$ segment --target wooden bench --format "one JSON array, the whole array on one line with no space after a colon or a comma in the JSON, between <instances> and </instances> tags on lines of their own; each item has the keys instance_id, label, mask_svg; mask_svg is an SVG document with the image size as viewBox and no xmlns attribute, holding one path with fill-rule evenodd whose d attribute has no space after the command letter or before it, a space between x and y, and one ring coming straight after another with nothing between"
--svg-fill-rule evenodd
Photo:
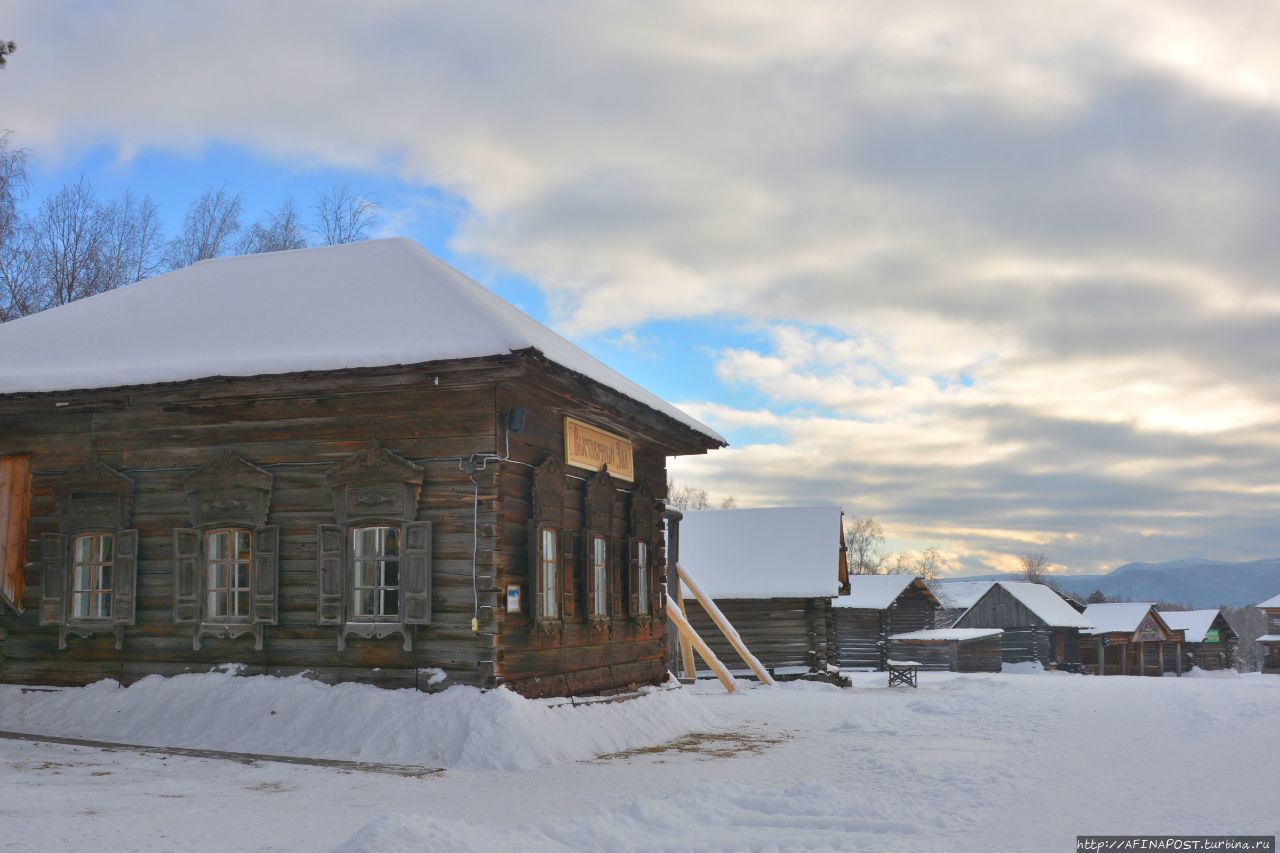
<instances>
[{"instance_id":1,"label":"wooden bench","mask_svg":"<svg viewBox=\"0 0 1280 853\"><path fill-rule=\"evenodd\" d=\"M889 687L898 686L909 686L913 688L918 688L918 671L923 668L923 664L913 661L903 661L887 660L886 665L889 677Z\"/></svg>"}]
</instances>

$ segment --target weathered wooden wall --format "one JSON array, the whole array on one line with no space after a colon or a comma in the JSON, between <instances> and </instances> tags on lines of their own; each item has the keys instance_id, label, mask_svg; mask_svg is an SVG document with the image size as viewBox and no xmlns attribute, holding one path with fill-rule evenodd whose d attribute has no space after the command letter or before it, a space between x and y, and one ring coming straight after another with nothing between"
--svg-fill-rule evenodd
<instances>
[{"instance_id":1,"label":"weathered wooden wall","mask_svg":"<svg viewBox=\"0 0 1280 853\"><path fill-rule=\"evenodd\" d=\"M980 672L1000 672L1002 665L1000 635L959 642L955 640L940 642L918 642L895 640L889 641L889 658L895 660L911 660L924 664L924 669L931 671Z\"/></svg>"},{"instance_id":2,"label":"weathered wooden wall","mask_svg":"<svg viewBox=\"0 0 1280 853\"><path fill-rule=\"evenodd\" d=\"M748 648L766 668L805 667L825 674L828 662L835 662L830 625L832 610L829 599L775 598L771 599L717 599L716 604L738 632ZM727 667L735 670L747 668L696 600L686 598L685 605L690 623Z\"/></svg>"},{"instance_id":3,"label":"weathered wooden wall","mask_svg":"<svg viewBox=\"0 0 1280 853\"><path fill-rule=\"evenodd\" d=\"M833 607L833 624L839 664L841 667L883 669L889 635L934 628L937 608L923 592L914 586L908 586L886 610L840 607Z\"/></svg>"},{"instance_id":4,"label":"weathered wooden wall","mask_svg":"<svg viewBox=\"0 0 1280 853\"><path fill-rule=\"evenodd\" d=\"M999 585L993 587L954 623L955 628L1000 628L1004 630L1002 638L1002 654L1005 662L1012 663L1038 661L1044 666L1077 667L1081 664L1079 629L1049 628L1040 618Z\"/></svg>"}]
</instances>

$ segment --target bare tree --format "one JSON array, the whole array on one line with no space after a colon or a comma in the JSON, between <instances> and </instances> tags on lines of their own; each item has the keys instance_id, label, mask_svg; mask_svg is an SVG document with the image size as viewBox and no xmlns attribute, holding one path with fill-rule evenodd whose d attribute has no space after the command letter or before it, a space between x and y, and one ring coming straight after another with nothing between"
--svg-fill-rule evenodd
<instances>
[{"instance_id":1,"label":"bare tree","mask_svg":"<svg viewBox=\"0 0 1280 853\"><path fill-rule=\"evenodd\" d=\"M378 218L377 205L365 198L352 193L347 184L333 186L327 191L318 195L315 204L317 222L315 230L322 244L332 245L349 243L367 239L368 232L376 223Z\"/></svg>"},{"instance_id":2,"label":"bare tree","mask_svg":"<svg viewBox=\"0 0 1280 853\"><path fill-rule=\"evenodd\" d=\"M716 508L707 490L694 486L680 486L672 479L668 479L667 505L680 511L713 509L711 508L728 509L737 508L736 496L729 496L721 500Z\"/></svg>"},{"instance_id":3,"label":"bare tree","mask_svg":"<svg viewBox=\"0 0 1280 853\"><path fill-rule=\"evenodd\" d=\"M19 218L18 204L25 195L28 183L28 155L25 150L12 147L11 142L13 131L0 131L0 246L6 241L17 225Z\"/></svg>"},{"instance_id":4,"label":"bare tree","mask_svg":"<svg viewBox=\"0 0 1280 853\"><path fill-rule=\"evenodd\" d=\"M105 234L104 243L105 262L109 267L113 287L118 287L148 278L160 270L164 245L162 227L156 205L148 195L139 200L130 191L126 190L124 194L102 208Z\"/></svg>"},{"instance_id":5,"label":"bare tree","mask_svg":"<svg viewBox=\"0 0 1280 853\"><path fill-rule=\"evenodd\" d=\"M7 41L0 41L0 68L5 68L7 64L6 56L16 53L17 45L13 40Z\"/></svg>"},{"instance_id":6,"label":"bare tree","mask_svg":"<svg viewBox=\"0 0 1280 853\"><path fill-rule=\"evenodd\" d=\"M105 252L108 239L107 222L90 181L83 177L75 184L65 186L42 203L33 223L35 258L41 283L41 308L62 305L115 287L114 272Z\"/></svg>"},{"instance_id":7,"label":"bare tree","mask_svg":"<svg viewBox=\"0 0 1280 853\"><path fill-rule=\"evenodd\" d=\"M888 555L884 548L885 541L882 526L872 516L857 516L845 524L845 535L849 570L850 574L879 574L883 572Z\"/></svg>"},{"instance_id":8,"label":"bare tree","mask_svg":"<svg viewBox=\"0 0 1280 853\"><path fill-rule=\"evenodd\" d=\"M0 322L6 321L34 313L44 307L34 228L28 222L19 221L0 244Z\"/></svg>"},{"instance_id":9,"label":"bare tree","mask_svg":"<svg viewBox=\"0 0 1280 853\"><path fill-rule=\"evenodd\" d=\"M225 184L219 188L206 190L188 209L181 233L167 244L166 262L170 269L176 269L223 255L231 249L231 238L240 231L243 202L240 193L231 194Z\"/></svg>"},{"instance_id":10,"label":"bare tree","mask_svg":"<svg viewBox=\"0 0 1280 853\"><path fill-rule=\"evenodd\" d=\"M936 546L931 546L918 554L912 551L904 551L885 561L886 573L896 575L909 575L921 577L927 580L934 580L950 569L950 563Z\"/></svg>"},{"instance_id":11,"label":"bare tree","mask_svg":"<svg viewBox=\"0 0 1280 853\"><path fill-rule=\"evenodd\" d=\"M276 211L270 212L250 226L240 243L239 250L240 254L252 254L304 248L308 245L304 227L294 201L290 197Z\"/></svg>"},{"instance_id":12,"label":"bare tree","mask_svg":"<svg viewBox=\"0 0 1280 853\"><path fill-rule=\"evenodd\" d=\"M1025 581L1033 583L1045 583L1052 568L1043 550L1032 553L1025 553L1019 557L1022 577Z\"/></svg>"}]
</instances>

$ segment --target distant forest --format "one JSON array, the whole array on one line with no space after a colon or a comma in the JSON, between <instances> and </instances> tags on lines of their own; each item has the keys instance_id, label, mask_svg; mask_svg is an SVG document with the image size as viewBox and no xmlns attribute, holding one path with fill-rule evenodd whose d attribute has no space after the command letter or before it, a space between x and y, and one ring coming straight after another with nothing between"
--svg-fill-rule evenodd
<instances>
[{"instance_id":1,"label":"distant forest","mask_svg":"<svg viewBox=\"0 0 1280 853\"><path fill-rule=\"evenodd\" d=\"M15 146L13 132L0 130L0 322L24 316L212 258L353 242L366 239L378 220L377 205L344 185L336 185L314 197L305 215L291 197L253 223L243 222L243 195L225 185L208 188L190 203L178 234L165 234L156 204L148 195L138 197L128 190L114 198L100 198L89 180L83 177L40 201L28 215L25 211L29 186L30 152Z\"/></svg>"}]
</instances>

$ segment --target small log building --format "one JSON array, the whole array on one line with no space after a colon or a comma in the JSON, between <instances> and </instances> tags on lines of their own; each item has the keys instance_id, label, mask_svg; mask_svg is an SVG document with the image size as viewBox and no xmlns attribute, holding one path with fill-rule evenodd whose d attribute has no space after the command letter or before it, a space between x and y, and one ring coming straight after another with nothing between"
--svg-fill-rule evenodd
<instances>
[{"instance_id":1,"label":"small log building","mask_svg":"<svg viewBox=\"0 0 1280 853\"><path fill-rule=\"evenodd\" d=\"M822 679L839 676L831 602L845 575L845 555L841 547L842 513L837 506L686 511L680 524L680 564L717 605L751 651L775 678L815 677ZM735 652L690 592L685 588L685 606L689 621L724 664L738 675L749 675Z\"/></svg>"},{"instance_id":2,"label":"small log building","mask_svg":"<svg viewBox=\"0 0 1280 853\"><path fill-rule=\"evenodd\" d=\"M1045 668L1075 670L1081 665L1080 632L1091 625L1086 615L1080 614L1061 596L1048 585L1026 582L1000 581L995 583L951 626L955 628L1002 628L1002 657L1005 663L1038 662Z\"/></svg>"},{"instance_id":3,"label":"small log building","mask_svg":"<svg viewBox=\"0 0 1280 853\"><path fill-rule=\"evenodd\" d=\"M1084 615L1094 626L1081 632L1082 651L1086 671L1102 675L1127 675L1162 676L1167 673L1181 675L1183 670L1183 631L1173 629L1151 603L1106 603L1089 605ZM1173 647L1172 668L1166 670L1165 647Z\"/></svg>"},{"instance_id":4,"label":"small log building","mask_svg":"<svg viewBox=\"0 0 1280 853\"><path fill-rule=\"evenodd\" d=\"M1159 611L1160 615L1173 630L1181 630L1185 634L1182 646L1182 672L1194 667L1209 671L1231 669L1235 663L1239 636L1218 608L1189 611ZM1178 672L1178 662L1172 658L1176 653L1176 644L1166 644L1163 651L1164 668L1166 672Z\"/></svg>"},{"instance_id":5,"label":"small log building","mask_svg":"<svg viewBox=\"0 0 1280 853\"><path fill-rule=\"evenodd\" d=\"M889 658L893 660L911 660L923 665L922 669L934 671L971 672L1001 672L1002 665L1001 629L964 629L951 628L923 630L889 636Z\"/></svg>"},{"instance_id":6,"label":"small log building","mask_svg":"<svg viewBox=\"0 0 1280 853\"><path fill-rule=\"evenodd\" d=\"M1261 603L1257 607L1265 612L1267 623L1267 634L1257 638L1257 642L1262 645L1266 653L1262 668L1263 673L1280 674L1280 594Z\"/></svg>"},{"instance_id":7,"label":"small log building","mask_svg":"<svg viewBox=\"0 0 1280 853\"><path fill-rule=\"evenodd\" d=\"M0 326L0 682L64 685L203 671L231 660L247 674L310 674L317 679L425 689L507 685L531 697L601 693L660 683L667 677L661 516L668 456L706 452L725 443L713 431L624 378L409 241L397 239L214 260Z\"/></svg>"},{"instance_id":8,"label":"small log building","mask_svg":"<svg viewBox=\"0 0 1280 853\"><path fill-rule=\"evenodd\" d=\"M840 666L845 669L884 670L888 659L896 657L889 651L889 636L934 628L934 615L940 603L922 578L905 575L852 575L849 579L849 592L834 599L833 608L836 642Z\"/></svg>"},{"instance_id":9,"label":"small log building","mask_svg":"<svg viewBox=\"0 0 1280 853\"><path fill-rule=\"evenodd\" d=\"M935 614L935 625L940 628L950 627L991 588L993 581L940 580L928 581L930 589L940 602L941 607Z\"/></svg>"}]
</instances>

